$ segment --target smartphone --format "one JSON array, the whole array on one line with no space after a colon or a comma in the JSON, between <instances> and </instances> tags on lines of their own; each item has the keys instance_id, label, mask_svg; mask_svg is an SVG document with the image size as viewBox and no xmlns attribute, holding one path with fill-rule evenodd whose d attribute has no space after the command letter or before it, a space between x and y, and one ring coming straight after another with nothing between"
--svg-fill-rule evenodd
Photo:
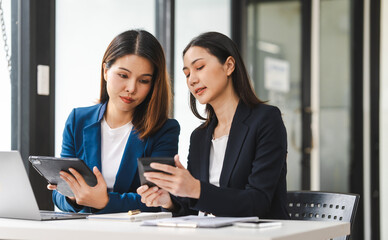
<instances>
[{"instance_id":1,"label":"smartphone","mask_svg":"<svg viewBox=\"0 0 388 240\"><path fill-rule=\"evenodd\" d=\"M144 157L142 158L138 158L138 169L140 181L141 185L147 185L151 187L155 186L155 184L146 180L144 176L145 171L146 172L161 172L166 174L170 174L165 172L151 168L150 164L154 162L157 163L170 165L175 167L175 162L173 157Z\"/></svg>"},{"instance_id":2,"label":"smartphone","mask_svg":"<svg viewBox=\"0 0 388 240\"><path fill-rule=\"evenodd\" d=\"M248 228L265 228L280 227L282 226L282 222L274 221L266 221L260 220L257 222L252 221L244 222L238 222L234 223L234 226Z\"/></svg>"}]
</instances>

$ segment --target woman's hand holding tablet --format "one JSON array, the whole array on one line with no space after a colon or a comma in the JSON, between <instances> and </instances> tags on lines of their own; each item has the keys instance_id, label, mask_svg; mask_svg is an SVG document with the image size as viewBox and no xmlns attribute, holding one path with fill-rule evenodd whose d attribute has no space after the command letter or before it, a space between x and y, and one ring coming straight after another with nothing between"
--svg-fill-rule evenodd
<instances>
[{"instance_id":1,"label":"woman's hand holding tablet","mask_svg":"<svg viewBox=\"0 0 388 240\"><path fill-rule=\"evenodd\" d=\"M57 190L62 194L68 197L74 197L74 194L70 187L60 176L60 172L63 171L69 174L74 175L69 172L69 168L72 168L78 172L83 178L88 185L92 187L97 184L97 180L95 175L89 168L81 159L75 158L61 158L45 156L30 156L29 160L32 165L37 172L46 179L49 184L51 184L47 187L51 190Z\"/></svg>"}]
</instances>

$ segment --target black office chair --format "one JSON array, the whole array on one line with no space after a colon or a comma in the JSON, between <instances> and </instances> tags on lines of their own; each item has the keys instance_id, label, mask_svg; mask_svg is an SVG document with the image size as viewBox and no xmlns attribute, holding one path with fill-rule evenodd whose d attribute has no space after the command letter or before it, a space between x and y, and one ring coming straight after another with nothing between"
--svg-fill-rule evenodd
<instances>
[{"instance_id":1,"label":"black office chair","mask_svg":"<svg viewBox=\"0 0 388 240\"><path fill-rule=\"evenodd\" d=\"M350 222L352 229L352 224L355 217L360 196L357 194L350 194L326 192L314 191L290 191L287 193L288 201L288 209L289 215L292 220L301 220L324 221L343 221ZM350 235L334 239L337 240L346 240L350 239Z\"/></svg>"}]
</instances>

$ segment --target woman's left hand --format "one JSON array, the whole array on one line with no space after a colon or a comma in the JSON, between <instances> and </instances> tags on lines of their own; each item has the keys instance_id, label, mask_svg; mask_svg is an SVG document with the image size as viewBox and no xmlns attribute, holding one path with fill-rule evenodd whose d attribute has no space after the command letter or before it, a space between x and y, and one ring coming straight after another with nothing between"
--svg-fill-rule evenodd
<instances>
[{"instance_id":1,"label":"woman's left hand","mask_svg":"<svg viewBox=\"0 0 388 240\"><path fill-rule=\"evenodd\" d=\"M174 158L176 167L170 166L165 164L153 163L152 162L150 166L154 169L160 170L172 174L170 175L158 172L151 172L143 173L146 179L154 183L159 187L169 192L174 195L182 197L187 197L197 199L199 199L200 195L200 181L194 178L187 169L185 169L179 160L179 156L176 154Z\"/></svg>"},{"instance_id":2,"label":"woman's left hand","mask_svg":"<svg viewBox=\"0 0 388 240\"><path fill-rule=\"evenodd\" d=\"M64 171L60 171L61 178L67 182L71 189L74 194L75 202L80 205L91 207L98 209L102 209L108 204L109 198L107 191L107 186L105 181L101 173L96 166L95 168L94 166L93 171L97 179L97 184L93 187L89 186L85 181L81 174L80 174L75 170L69 167L70 174Z\"/></svg>"}]
</instances>

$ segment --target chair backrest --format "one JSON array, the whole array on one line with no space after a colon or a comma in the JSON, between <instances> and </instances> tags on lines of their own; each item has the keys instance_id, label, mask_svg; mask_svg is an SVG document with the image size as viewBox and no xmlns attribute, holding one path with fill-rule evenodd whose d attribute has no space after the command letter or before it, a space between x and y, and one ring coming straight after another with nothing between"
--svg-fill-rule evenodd
<instances>
[{"instance_id":1,"label":"chair backrest","mask_svg":"<svg viewBox=\"0 0 388 240\"><path fill-rule=\"evenodd\" d=\"M359 200L359 194L349 194L328 192L312 191L290 191L287 193L288 201L288 209L289 215L292 220L301 220L324 221L341 221L350 222L351 226L355 217ZM345 236L340 238L334 238L337 239L349 239L351 236Z\"/></svg>"}]
</instances>

